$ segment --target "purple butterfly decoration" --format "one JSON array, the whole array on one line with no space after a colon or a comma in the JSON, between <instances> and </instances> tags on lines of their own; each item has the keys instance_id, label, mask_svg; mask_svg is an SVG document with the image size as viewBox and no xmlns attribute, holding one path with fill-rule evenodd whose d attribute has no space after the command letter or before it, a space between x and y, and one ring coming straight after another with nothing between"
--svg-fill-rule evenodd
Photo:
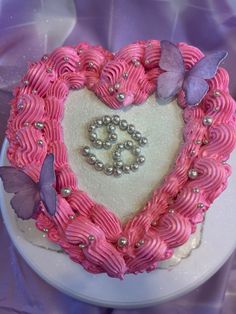
<instances>
[{"instance_id":1,"label":"purple butterfly decoration","mask_svg":"<svg viewBox=\"0 0 236 314\"><path fill-rule=\"evenodd\" d=\"M54 215L56 210L57 196L56 192L53 186L55 182L54 162L54 158L53 154L48 154L44 160L41 170L40 175L39 182L34 182L28 175L18 168L6 166L0 167L0 176L2 180L5 191L9 193L15 193L14 197L11 200L11 205L15 211L18 217L23 219L27 219L31 218L36 211L39 205L40 201L42 201L46 209L50 215Z\"/></svg>"},{"instance_id":2,"label":"purple butterfly decoration","mask_svg":"<svg viewBox=\"0 0 236 314\"><path fill-rule=\"evenodd\" d=\"M180 51L178 47L169 41L163 40L161 43L161 56L159 64L160 68L166 72L162 73L158 78L157 93L161 102L166 103L171 101L182 88L184 90L187 103L191 106L197 105L203 98L206 94L209 88L208 84L205 80L213 78L221 62L227 57L228 53L225 51L216 52L202 58L188 71L185 70L184 61Z\"/></svg>"}]
</instances>

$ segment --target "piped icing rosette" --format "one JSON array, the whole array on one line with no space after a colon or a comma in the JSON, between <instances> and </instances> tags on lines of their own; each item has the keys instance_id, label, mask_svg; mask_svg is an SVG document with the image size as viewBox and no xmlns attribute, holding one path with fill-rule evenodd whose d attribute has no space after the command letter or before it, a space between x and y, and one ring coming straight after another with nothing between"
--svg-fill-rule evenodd
<instances>
[{"instance_id":1,"label":"piped icing rosette","mask_svg":"<svg viewBox=\"0 0 236 314\"><path fill-rule=\"evenodd\" d=\"M7 156L11 164L20 169L36 182L39 180L41 167L47 154L53 154L56 183L57 205L55 215L50 215L41 204L34 216L38 228L47 235L50 240L61 246L74 262L79 263L88 271L94 273L106 272L109 276L121 278L128 273L139 273L156 269L158 263L171 257L175 248L185 243L196 228L196 224L203 221L205 213L213 201L227 187L227 180L231 172L230 167L226 162L235 146L236 139L235 126L235 102L228 92L228 73L222 68L218 68L214 76L207 80L208 88L205 95L196 106L189 106L184 89L178 90L175 95L179 105L183 110L184 127L183 134L184 140L172 169L166 176L162 184L154 190L150 199L138 213L123 224L115 214L109 209L98 203L78 187L77 177L73 172L68 162L67 149L64 143L61 123L64 112L64 103L70 89L87 88L92 91L107 105L113 109L120 109L131 104L140 105L155 91L160 77L166 71L161 64L162 44L157 40L135 42L125 47L114 54L99 46L92 46L86 43L82 43L75 47L64 47L56 49L52 54L44 56L41 61L32 64L23 79L21 84L15 91L7 132L9 143ZM183 61L184 71L190 72L205 57L200 50L184 43L180 43L174 48L178 49Z\"/></svg>"}]
</instances>

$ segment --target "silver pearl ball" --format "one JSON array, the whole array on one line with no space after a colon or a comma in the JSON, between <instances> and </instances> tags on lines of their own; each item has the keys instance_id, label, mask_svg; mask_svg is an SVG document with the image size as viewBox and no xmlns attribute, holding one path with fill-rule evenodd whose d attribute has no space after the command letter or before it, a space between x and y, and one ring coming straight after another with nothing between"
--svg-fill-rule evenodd
<instances>
[{"instance_id":1,"label":"silver pearl ball","mask_svg":"<svg viewBox=\"0 0 236 314\"><path fill-rule=\"evenodd\" d=\"M136 161L137 161L138 164L143 164L145 161L145 157L143 155L139 155L141 156L138 156Z\"/></svg>"},{"instance_id":2,"label":"silver pearl ball","mask_svg":"<svg viewBox=\"0 0 236 314\"><path fill-rule=\"evenodd\" d=\"M123 172L127 174L130 173L130 169L131 170L129 165L124 165L122 168Z\"/></svg>"},{"instance_id":3,"label":"silver pearl ball","mask_svg":"<svg viewBox=\"0 0 236 314\"><path fill-rule=\"evenodd\" d=\"M93 68L94 66L94 64L91 60L88 64L89 68Z\"/></svg>"},{"instance_id":4,"label":"silver pearl ball","mask_svg":"<svg viewBox=\"0 0 236 314\"><path fill-rule=\"evenodd\" d=\"M101 149L103 145L103 142L99 139L98 139L93 142L93 146L98 149Z\"/></svg>"},{"instance_id":5,"label":"silver pearl ball","mask_svg":"<svg viewBox=\"0 0 236 314\"><path fill-rule=\"evenodd\" d=\"M124 247L128 244L128 242L127 238L123 237L119 238L117 243L119 247L123 248Z\"/></svg>"},{"instance_id":6,"label":"silver pearl ball","mask_svg":"<svg viewBox=\"0 0 236 314\"><path fill-rule=\"evenodd\" d=\"M43 144L43 139L42 141L41 139L37 141L37 143L39 146L43 146L44 142Z\"/></svg>"},{"instance_id":7,"label":"silver pearl ball","mask_svg":"<svg viewBox=\"0 0 236 314\"><path fill-rule=\"evenodd\" d=\"M107 115L105 115L102 119L104 125L108 125L111 121L111 117Z\"/></svg>"},{"instance_id":8,"label":"silver pearl ball","mask_svg":"<svg viewBox=\"0 0 236 314\"><path fill-rule=\"evenodd\" d=\"M138 248L143 245L144 245L145 241L142 239L143 240L139 240L135 245L136 248Z\"/></svg>"},{"instance_id":9,"label":"silver pearl ball","mask_svg":"<svg viewBox=\"0 0 236 314\"><path fill-rule=\"evenodd\" d=\"M167 211L171 214L174 214L175 212L176 211L172 208L171 208Z\"/></svg>"},{"instance_id":10,"label":"silver pearl ball","mask_svg":"<svg viewBox=\"0 0 236 314\"><path fill-rule=\"evenodd\" d=\"M188 177L191 179L196 179L198 175L198 174L197 170L192 168L192 170L191 168L188 172Z\"/></svg>"},{"instance_id":11,"label":"silver pearl ball","mask_svg":"<svg viewBox=\"0 0 236 314\"><path fill-rule=\"evenodd\" d=\"M193 190L194 193L199 193L200 191L201 190L197 187L194 187Z\"/></svg>"},{"instance_id":12,"label":"silver pearl ball","mask_svg":"<svg viewBox=\"0 0 236 314\"><path fill-rule=\"evenodd\" d=\"M101 119L97 119L95 120L95 124L97 127L101 127L103 124L103 120Z\"/></svg>"},{"instance_id":13,"label":"silver pearl ball","mask_svg":"<svg viewBox=\"0 0 236 314\"><path fill-rule=\"evenodd\" d=\"M91 242L95 240L95 237L93 235L89 235L88 238L89 241Z\"/></svg>"},{"instance_id":14,"label":"silver pearl ball","mask_svg":"<svg viewBox=\"0 0 236 314\"><path fill-rule=\"evenodd\" d=\"M123 166L123 162L120 160L115 161L113 164L115 169L116 168L122 168Z\"/></svg>"},{"instance_id":15,"label":"silver pearl ball","mask_svg":"<svg viewBox=\"0 0 236 314\"><path fill-rule=\"evenodd\" d=\"M136 163L134 163L130 165L130 167L131 171L135 172L136 171L139 169L139 165Z\"/></svg>"},{"instance_id":16,"label":"silver pearl ball","mask_svg":"<svg viewBox=\"0 0 236 314\"><path fill-rule=\"evenodd\" d=\"M137 147L134 147L132 151L133 155L138 156L141 154L141 150L140 147L136 146Z\"/></svg>"},{"instance_id":17,"label":"silver pearl ball","mask_svg":"<svg viewBox=\"0 0 236 314\"><path fill-rule=\"evenodd\" d=\"M52 73L52 68L50 67L48 67L46 71L48 72L46 73Z\"/></svg>"},{"instance_id":18,"label":"silver pearl ball","mask_svg":"<svg viewBox=\"0 0 236 314\"><path fill-rule=\"evenodd\" d=\"M116 177L120 177L122 174L122 170L118 168L114 168L113 175Z\"/></svg>"},{"instance_id":19,"label":"silver pearl ball","mask_svg":"<svg viewBox=\"0 0 236 314\"><path fill-rule=\"evenodd\" d=\"M86 247L86 245L82 243L80 243L79 246L80 249L82 249Z\"/></svg>"},{"instance_id":20,"label":"silver pearl ball","mask_svg":"<svg viewBox=\"0 0 236 314\"><path fill-rule=\"evenodd\" d=\"M126 130L128 126L128 125L127 121L123 119L123 120L120 121L119 126L121 130Z\"/></svg>"},{"instance_id":21,"label":"silver pearl ball","mask_svg":"<svg viewBox=\"0 0 236 314\"><path fill-rule=\"evenodd\" d=\"M42 130L44 127L44 123L39 121L38 121L34 123L35 128Z\"/></svg>"},{"instance_id":22,"label":"silver pearl ball","mask_svg":"<svg viewBox=\"0 0 236 314\"><path fill-rule=\"evenodd\" d=\"M94 168L98 171L102 171L104 167L104 166L103 162L97 160L94 165Z\"/></svg>"},{"instance_id":23,"label":"silver pearl ball","mask_svg":"<svg viewBox=\"0 0 236 314\"><path fill-rule=\"evenodd\" d=\"M111 85L108 89L109 93L112 94L114 93L114 89Z\"/></svg>"},{"instance_id":24,"label":"silver pearl ball","mask_svg":"<svg viewBox=\"0 0 236 314\"><path fill-rule=\"evenodd\" d=\"M213 91L215 92L213 93L215 97L217 97L221 96L221 95L220 91L216 90L217 91Z\"/></svg>"},{"instance_id":25,"label":"silver pearl ball","mask_svg":"<svg viewBox=\"0 0 236 314\"><path fill-rule=\"evenodd\" d=\"M88 127L88 132L92 132L96 130L96 125L92 124L91 123Z\"/></svg>"},{"instance_id":26,"label":"silver pearl ball","mask_svg":"<svg viewBox=\"0 0 236 314\"><path fill-rule=\"evenodd\" d=\"M118 125L120 121L120 117L117 115L113 115L111 119L112 120L112 124L113 123L116 125Z\"/></svg>"},{"instance_id":27,"label":"silver pearl ball","mask_svg":"<svg viewBox=\"0 0 236 314\"><path fill-rule=\"evenodd\" d=\"M92 165L94 165L97 160L95 155L94 154L90 154L87 159L87 162Z\"/></svg>"},{"instance_id":28,"label":"silver pearl ball","mask_svg":"<svg viewBox=\"0 0 236 314\"><path fill-rule=\"evenodd\" d=\"M113 174L113 172L114 168L110 165L106 165L104 168L104 173L109 176Z\"/></svg>"},{"instance_id":29,"label":"silver pearl ball","mask_svg":"<svg viewBox=\"0 0 236 314\"><path fill-rule=\"evenodd\" d=\"M127 79L128 77L128 72L124 72L123 74L123 78Z\"/></svg>"},{"instance_id":30,"label":"silver pearl ball","mask_svg":"<svg viewBox=\"0 0 236 314\"><path fill-rule=\"evenodd\" d=\"M135 58L133 58L132 61L135 67L138 67L140 65L140 61Z\"/></svg>"},{"instance_id":31,"label":"silver pearl ball","mask_svg":"<svg viewBox=\"0 0 236 314\"><path fill-rule=\"evenodd\" d=\"M118 143L116 147L118 151L119 150L121 151L124 150L124 144L122 143Z\"/></svg>"},{"instance_id":32,"label":"silver pearl ball","mask_svg":"<svg viewBox=\"0 0 236 314\"><path fill-rule=\"evenodd\" d=\"M89 156L90 152L90 147L88 146L84 146L86 147L83 147L82 151L82 155L85 156Z\"/></svg>"},{"instance_id":33,"label":"silver pearl ball","mask_svg":"<svg viewBox=\"0 0 236 314\"><path fill-rule=\"evenodd\" d=\"M139 141L141 138L141 133L139 131L135 131L132 135L132 138L135 140Z\"/></svg>"},{"instance_id":34,"label":"silver pearl ball","mask_svg":"<svg viewBox=\"0 0 236 314\"><path fill-rule=\"evenodd\" d=\"M62 188L60 192L61 192L62 197L68 197L71 193L72 191L70 187L65 187L63 188Z\"/></svg>"},{"instance_id":35,"label":"silver pearl ball","mask_svg":"<svg viewBox=\"0 0 236 314\"><path fill-rule=\"evenodd\" d=\"M24 107L24 103L23 103L22 99L20 99L17 105L17 109L18 111L22 111Z\"/></svg>"},{"instance_id":36,"label":"silver pearl ball","mask_svg":"<svg viewBox=\"0 0 236 314\"><path fill-rule=\"evenodd\" d=\"M202 119L203 125L208 126L210 126L211 125L213 121L212 117L208 116L204 116L206 117L203 117L203 121Z\"/></svg>"},{"instance_id":37,"label":"silver pearl ball","mask_svg":"<svg viewBox=\"0 0 236 314\"><path fill-rule=\"evenodd\" d=\"M198 203L197 206L199 208L203 208L204 206L204 204L202 203Z\"/></svg>"},{"instance_id":38,"label":"silver pearl ball","mask_svg":"<svg viewBox=\"0 0 236 314\"><path fill-rule=\"evenodd\" d=\"M110 134L111 133L115 132L116 128L114 124L108 124L107 126L107 130Z\"/></svg>"},{"instance_id":39,"label":"silver pearl ball","mask_svg":"<svg viewBox=\"0 0 236 314\"><path fill-rule=\"evenodd\" d=\"M118 137L117 138L117 134L113 133L110 133L108 137L109 141L114 142L112 143L116 142Z\"/></svg>"},{"instance_id":40,"label":"silver pearl ball","mask_svg":"<svg viewBox=\"0 0 236 314\"><path fill-rule=\"evenodd\" d=\"M117 92L120 87L120 83L116 82L118 83L115 83L114 88Z\"/></svg>"},{"instance_id":41,"label":"silver pearl ball","mask_svg":"<svg viewBox=\"0 0 236 314\"><path fill-rule=\"evenodd\" d=\"M89 136L90 141L93 142L97 139L97 134L93 132L91 132Z\"/></svg>"},{"instance_id":42,"label":"silver pearl ball","mask_svg":"<svg viewBox=\"0 0 236 314\"><path fill-rule=\"evenodd\" d=\"M133 134L135 131L135 126L133 124L129 124L127 130L127 131L129 134Z\"/></svg>"},{"instance_id":43,"label":"silver pearl ball","mask_svg":"<svg viewBox=\"0 0 236 314\"><path fill-rule=\"evenodd\" d=\"M48 56L46 55L45 55L41 58L45 61L48 60Z\"/></svg>"},{"instance_id":44,"label":"silver pearl ball","mask_svg":"<svg viewBox=\"0 0 236 314\"><path fill-rule=\"evenodd\" d=\"M123 102L125 98L125 94L123 93L117 93L116 98L119 102Z\"/></svg>"},{"instance_id":45,"label":"silver pearl ball","mask_svg":"<svg viewBox=\"0 0 236 314\"><path fill-rule=\"evenodd\" d=\"M105 141L104 140L103 145L102 147L107 150L111 148L112 145L110 141Z\"/></svg>"},{"instance_id":46,"label":"silver pearl ball","mask_svg":"<svg viewBox=\"0 0 236 314\"><path fill-rule=\"evenodd\" d=\"M148 142L148 139L145 137L141 137L139 141L139 145L141 146L145 146Z\"/></svg>"},{"instance_id":47,"label":"silver pearl ball","mask_svg":"<svg viewBox=\"0 0 236 314\"><path fill-rule=\"evenodd\" d=\"M194 156L196 153L197 152L193 149L192 149L189 154L190 156Z\"/></svg>"},{"instance_id":48,"label":"silver pearl ball","mask_svg":"<svg viewBox=\"0 0 236 314\"><path fill-rule=\"evenodd\" d=\"M129 140L128 140L124 143L124 147L128 150L132 149L133 146L133 142Z\"/></svg>"},{"instance_id":49,"label":"silver pearl ball","mask_svg":"<svg viewBox=\"0 0 236 314\"><path fill-rule=\"evenodd\" d=\"M120 160L121 156L121 153L118 151L114 151L112 155L113 160Z\"/></svg>"},{"instance_id":50,"label":"silver pearl ball","mask_svg":"<svg viewBox=\"0 0 236 314\"><path fill-rule=\"evenodd\" d=\"M29 81L28 80L24 80L23 82L25 86L29 85Z\"/></svg>"}]
</instances>

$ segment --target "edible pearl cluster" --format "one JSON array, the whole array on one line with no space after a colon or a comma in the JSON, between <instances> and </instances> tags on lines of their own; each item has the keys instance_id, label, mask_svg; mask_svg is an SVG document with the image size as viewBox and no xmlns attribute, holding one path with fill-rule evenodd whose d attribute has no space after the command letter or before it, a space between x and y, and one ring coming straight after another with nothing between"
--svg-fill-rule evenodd
<instances>
[{"instance_id":1,"label":"edible pearl cluster","mask_svg":"<svg viewBox=\"0 0 236 314\"><path fill-rule=\"evenodd\" d=\"M101 117L94 120L88 127L89 140L91 141L92 145L95 149L101 149L110 150L114 145L115 147L112 153L113 164L105 164L97 158L95 154L91 152L91 148L88 146L84 146L82 150L83 155L86 159L89 164L94 166L94 169L98 171L102 171L108 176L112 175L119 178L123 174L129 174L130 172L134 172L138 170L139 166L143 165L145 161L145 157L141 153L141 148L147 144L148 142L147 138L142 136L141 132L137 131L133 124L129 124L125 119L121 119L119 115L108 116L110 115L105 115ZM122 152L126 150L129 151L133 156L135 160L131 163L124 163L122 159ZM117 128L118 130L127 132L131 139L123 142L118 142L118 136L116 132ZM96 131L97 129L102 127L105 128L107 134L105 139L98 138Z\"/></svg>"}]
</instances>

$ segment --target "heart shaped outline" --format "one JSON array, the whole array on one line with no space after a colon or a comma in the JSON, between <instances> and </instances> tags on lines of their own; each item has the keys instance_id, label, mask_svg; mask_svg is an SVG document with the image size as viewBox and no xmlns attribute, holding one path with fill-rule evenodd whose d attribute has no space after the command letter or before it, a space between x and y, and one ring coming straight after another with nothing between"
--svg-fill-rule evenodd
<instances>
[{"instance_id":1,"label":"heart shaped outline","mask_svg":"<svg viewBox=\"0 0 236 314\"><path fill-rule=\"evenodd\" d=\"M8 158L13 165L21 168L37 181L41 166L47 152L53 153L55 158L55 168L57 176L57 190L69 186L72 190L71 195L65 199L59 193L57 213L54 217L49 216L42 207L36 219L36 224L39 229L47 233L49 239L59 244L73 261L80 263L87 271L95 273L106 272L109 276L123 278L125 273L137 273L156 269L158 261L165 260L171 256L174 248L183 244L195 230L195 225L203 220L204 213L217 196L225 189L231 166L225 163L235 145L235 121L234 117L235 103L228 91L228 74L223 68L219 68L214 78L208 81L209 91L199 106L190 108L186 105L183 92L178 93L177 101L182 108L185 125L183 134L184 142L181 147L173 169L165 178L163 184L154 191L152 196L143 209L139 212L123 226L116 215L94 201L84 192L78 189L76 177L68 165L67 154L60 123L63 117L64 103L70 89L77 89L85 86L92 91L104 102L114 110L133 103L139 104L145 101L147 97L155 91L157 78L162 71L158 66L160 57L160 42L156 40L138 42L127 46L113 54L101 47L82 43L75 47L64 47L56 49L50 56L44 56L40 62L31 64L23 80L23 84L15 90L15 97L12 102L12 108L6 134L9 141ZM183 57L186 69L190 69L204 55L196 48L180 42L179 47ZM200 175L194 180L190 180L187 174L190 167L195 168ZM203 120L206 115L214 119L211 125L204 125ZM114 85L119 78L120 90L111 92L110 86ZM127 240L127 245L120 247L116 244L122 236ZM125 100L121 103L116 96L119 91L125 94ZM38 121L44 122L43 130L36 129L34 123Z\"/></svg>"}]
</instances>

